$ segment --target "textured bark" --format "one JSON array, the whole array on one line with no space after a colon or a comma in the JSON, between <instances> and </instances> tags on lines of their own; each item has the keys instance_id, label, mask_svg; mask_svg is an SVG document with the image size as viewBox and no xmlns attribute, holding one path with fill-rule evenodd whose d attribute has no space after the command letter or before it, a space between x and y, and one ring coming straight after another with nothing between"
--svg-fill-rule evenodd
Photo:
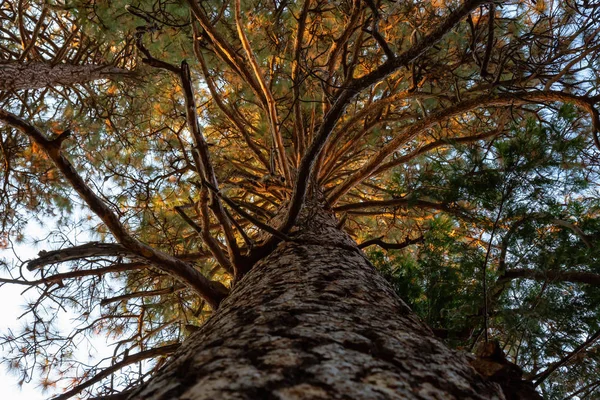
<instances>
[{"instance_id":1,"label":"textured bark","mask_svg":"<svg viewBox=\"0 0 600 400\"><path fill-rule=\"evenodd\" d=\"M293 240L281 243L274 252L262 260L238 283L213 316L180 349L173 360L150 381L131 395L130 399L454 399L504 399L501 389L483 378L470 367L466 356L449 349L436 338L398 297L348 236L336 227L336 221L322 210L314 209L302 212L300 221L290 233Z\"/></svg>"},{"instance_id":2,"label":"textured bark","mask_svg":"<svg viewBox=\"0 0 600 400\"><path fill-rule=\"evenodd\" d=\"M118 76L133 76L134 72L106 65L77 65L63 64L53 65L49 63L35 62L26 64L15 62L0 64L0 90L7 91L14 90L37 89L52 86L67 86L79 83L83 83L101 79L105 79L114 78Z\"/></svg>"}]
</instances>

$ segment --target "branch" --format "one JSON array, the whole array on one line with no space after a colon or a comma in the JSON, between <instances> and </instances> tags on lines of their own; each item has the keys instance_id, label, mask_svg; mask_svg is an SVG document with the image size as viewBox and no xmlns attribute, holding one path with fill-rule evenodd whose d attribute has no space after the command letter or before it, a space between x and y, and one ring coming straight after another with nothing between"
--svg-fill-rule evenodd
<instances>
[{"instance_id":1,"label":"branch","mask_svg":"<svg viewBox=\"0 0 600 400\"><path fill-rule=\"evenodd\" d=\"M126 356L123 360L112 365L106 368L85 382L76 386L70 390L58 396L52 398L52 400L66 400L77 394L128 365L145 360L146 359L161 356L167 356L175 352L181 345L181 342L147 350L139 352L135 354Z\"/></svg>"},{"instance_id":2,"label":"branch","mask_svg":"<svg viewBox=\"0 0 600 400\"><path fill-rule=\"evenodd\" d=\"M19 284L21 285L34 286L44 283L44 284L59 283L66 279L70 279L80 277L97 275L100 276L109 273L113 273L134 270L148 268L147 264L141 263L119 263L114 265L95 269L83 270L78 270L46 276L37 280L29 281L13 279L0 278L0 283Z\"/></svg>"},{"instance_id":3,"label":"branch","mask_svg":"<svg viewBox=\"0 0 600 400\"><path fill-rule=\"evenodd\" d=\"M198 234L202 234L202 228L194 221L187 215L181 206L175 206L174 208L175 210L187 224L193 228Z\"/></svg>"},{"instance_id":4,"label":"branch","mask_svg":"<svg viewBox=\"0 0 600 400\"><path fill-rule=\"evenodd\" d=\"M86 244L57 250L47 251L42 250L38 254L38 258L27 261L27 269L31 271L38 269L50 264L59 263L90 257L109 256L120 256L129 257L137 255L120 244L112 243L91 242Z\"/></svg>"},{"instance_id":5,"label":"branch","mask_svg":"<svg viewBox=\"0 0 600 400\"><path fill-rule=\"evenodd\" d=\"M530 269L511 269L504 272L498 279L498 284L508 281L519 278L541 281L562 282L580 283L600 286L600 274L593 273L589 272L573 271L546 270L542 271Z\"/></svg>"},{"instance_id":6,"label":"branch","mask_svg":"<svg viewBox=\"0 0 600 400\"><path fill-rule=\"evenodd\" d=\"M120 244L133 253L143 258L160 269L176 277L191 287L215 309L223 298L227 296L228 290L221 283L209 280L189 264L153 248L131 236L119 220L117 216L91 189L78 173L70 162L62 154L59 146L56 141L52 141L46 138L42 132L15 115L0 109L0 120L10 125L24 133L44 151L71 186L81 197L95 214L102 220Z\"/></svg>"},{"instance_id":7,"label":"branch","mask_svg":"<svg viewBox=\"0 0 600 400\"><path fill-rule=\"evenodd\" d=\"M375 170L382 173L383 169L379 168L385 159L396 151L402 146L422 132L452 117L483 107L494 107L507 106L531 103L544 103L557 101L573 103L591 113L593 119L597 117L597 113L587 97L568 94L556 91L531 91L533 92L515 93L486 94L461 102L433 113L427 118L412 125L393 139L377 153L371 157L369 162L349 177L332 191L328 198L329 204L334 204L342 196L363 180L374 174ZM390 168L396 164L388 163Z\"/></svg>"},{"instance_id":8,"label":"branch","mask_svg":"<svg viewBox=\"0 0 600 400\"><path fill-rule=\"evenodd\" d=\"M153 290L149 291L140 291L136 292L128 293L115 297L102 299L100 302L100 306L105 306L112 303L127 300L134 298L156 296L166 294L171 294L181 290L185 289L185 285L176 285L171 287L160 289Z\"/></svg>"},{"instance_id":9,"label":"branch","mask_svg":"<svg viewBox=\"0 0 600 400\"><path fill-rule=\"evenodd\" d=\"M143 53L146 58L142 58L142 62L153 67L166 70L178 74L181 72L179 67L155 58L151 54L146 48L143 44L143 36L146 31L145 27L139 28L135 35L136 37L136 47Z\"/></svg>"},{"instance_id":10,"label":"branch","mask_svg":"<svg viewBox=\"0 0 600 400\"><path fill-rule=\"evenodd\" d=\"M368 240L358 245L358 248L361 249L365 248L369 246L376 245L380 247L385 250L396 250L405 248L413 244L421 243L425 240L423 236L413 239L406 238L403 242L397 243L389 243L382 241L383 237L384 236Z\"/></svg>"},{"instance_id":11,"label":"branch","mask_svg":"<svg viewBox=\"0 0 600 400\"><path fill-rule=\"evenodd\" d=\"M380 200L357 202L359 203L350 203L339 206L333 208L333 211L338 212L345 212L352 213L356 210L360 210L372 208L400 207L409 208L411 207L416 208L421 208L434 209L463 217L473 219L470 217L463 215L464 210L442 203L436 203L424 200L405 198L401 198L399 199Z\"/></svg>"},{"instance_id":12,"label":"branch","mask_svg":"<svg viewBox=\"0 0 600 400\"><path fill-rule=\"evenodd\" d=\"M403 164L423 154L440 147L452 145L469 143L493 137L502 133L504 126L503 127L476 135L461 137L445 138L434 141L423 146L409 154L396 158L393 160L382 164L374 171L373 175L375 175L399 165Z\"/></svg>"},{"instance_id":13,"label":"branch","mask_svg":"<svg viewBox=\"0 0 600 400\"><path fill-rule=\"evenodd\" d=\"M306 144L305 139L306 141L301 110L300 95L300 65L302 45L303 40L306 29L306 22L310 4L310 0L304 0L302 10L298 20L298 24L293 52L294 56L292 67L291 75L293 95L294 129L295 133L296 151L299 160L304 154Z\"/></svg>"},{"instance_id":14,"label":"branch","mask_svg":"<svg viewBox=\"0 0 600 400\"><path fill-rule=\"evenodd\" d=\"M210 155L208 145L200 128L196 107L195 99L189 66L185 60L181 65L181 72L180 77L185 97L187 122L193 137L195 145L195 150L194 154L196 163L200 163L199 167L199 171L203 179L209 181L213 186L219 187L213 165L210 159ZM211 195L211 209L222 227L230 257L230 260L234 268L240 263L240 253L238 245L229 220L225 214L221 203L217 196ZM208 226L203 226L203 230L208 234Z\"/></svg>"},{"instance_id":15,"label":"branch","mask_svg":"<svg viewBox=\"0 0 600 400\"><path fill-rule=\"evenodd\" d=\"M30 89L30 90L60 85L67 86L89 82L102 79L113 79L121 77L136 77L136 72L107 65L89 64L84 65L62 64L55 65L45 62L33 62L26 64L15 62L0 64L0 91L14 91Z\"/></svg>"},{"instance_id":16,"label":"branch","mask_svg":"<svg viewBox=\"0 0 600 400\"><path fill-rule=\"evenodd\" d=\"M205 181L204 183L207 187L227 204L235 211L253 224L260 229L265 231L277 238L284 241L291 241L291 238L274 228L260 221L245 211L234 202L219 192L217 188L213 186L209 183Z\"/></svg>"},{"instance_id":17,"label":"branch","mask_svg":"<svg viewBox=\"0 0 600 400\"><path fill-rule=\"evenodd\" d=\"M488 6L489 7L488 16L488 34L486 48L483 60L482 59L481 70L480 75L484 78L489 75L488 70L487 71L493 45L494 39L494 26L495 8L495 4L491 1Z\"/></svg>"},{"instance_id":18,"label":"branch","mask_svg":"<svg viewBox=\"0 0 600 400\"><path fill-rule=\"evenodd\" d=\"M542 383L554 372L559 368L565 364L575 356L579 353L584 350L591 345L600 338L600 330L599 330L583 343L578 346L571 352L567 354L560 360L556 362L549 366L546 370L539 374L535 376L536 380L534 383L534 387L538 386Z\"/></svg>"},{"instance_id":19,"label":"branch","mask_svg":"<svg viewBox=\"0 0 600 400\"><path fill-rule=\"evenodd\" d=\"M280 133L275 100L269 88L261 71L253 51L242 27L241 14L241 5L240 0L235 0L235 17L237 32L249 62L262 91L266 104L270 122L271 131L279 164L285 177L286 185L290 185L291 179L291 175L288 164L282 137Z\"/></svg>"},{"instance_id":20,"label":"branch","mask_svg":"<svg viewBox=\"0 0 600 400\"><path fill-rule=\"evenodd\" d=\"M138 388L136 387L133 388L125 391L104 396L90 398L89 400L126 400L129 396L132 393Z\"/></svg>"},{"instance_id":21,"label":"branch","mask_svg":"<svg viewBox=\"0 0 600 400\"><path fill-rule=\"evenodd\" d=\"M314 139L300 163L292 197L289 204L286 217L280 229L284 233L289 231L294 225L304 202L309 183L313 175L314 166L329 136L348 105L360 92L382 80L400 68L406 66L424 53L434 45L457 24L474 9L486 1L480 0L467 0L453 12L432 31L409 49L393 59L389 59L373 71L358 79L352 79L346 88L341 90L331 108L324 117L323 121L315 135Z\"/></svg>"},{"instance_id":22,"label":"branch","mask_svg":"<svg viewBox=\"0 0 600 400\"><path fill-rule=\"evenodd\" d=\"M187 0L192 12L212 43L216 54L227 64L233 68L243 80L248 83L254 92L261 101L265 101L261 92L260 88L253 75L244 64L235 50L217 31L210 20L203 11L197 0Z\"/></svg>"},{"instance_id":23,"label":"branch","mask_svg":"<svg viewBox=\"0 0 600 400\"><path fill-rule=\"evenodd\" d=\"M241 133L248 146L268 172L269 169L269 163L258 147L253 141L244 125L244 122L237 117L233 111L226 106L214 83L200 48L200 34L195 24L192 24L195 36L194 45L194 53L201 67L204 77L212 98L219 108L238 129Z\"/></svg>"}]
</instances>

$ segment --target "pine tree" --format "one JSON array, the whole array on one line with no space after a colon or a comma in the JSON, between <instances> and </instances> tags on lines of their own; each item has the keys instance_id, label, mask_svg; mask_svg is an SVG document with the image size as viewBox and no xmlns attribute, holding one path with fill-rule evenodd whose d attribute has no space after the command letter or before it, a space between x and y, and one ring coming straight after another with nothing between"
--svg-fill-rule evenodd
<instances>
[{"instance_id":1,"label":"pine tree","mask_svg":"<svg viewBox=\"0 0 600 400\"><path fill-rule=\"evenodd\" d=\"M29 306L31 322L21 333L5 333L6 360L28 380L41 374L44 387L65 387L59 400L77 395L138 399L295 398L555 398L592 396L597 389L600 295L598 169L599 6L590 2L489 2L477 0L417 2L335 1L270 2L154 1L74 2L3 4L3 71L15 71L2 92L2 238L21 241L27 219L55 220L58 232L68 227L85 227L94 241L62 244L26 262L34 278L9 265L2 281L36 289L40 299ZM71 357L80 340L98 331L116 338L111 363L87 366ZM87 70L70 81L52 79L39 83L25 74L30 69L78 68ZM54 325L63 306L78 314L78 324L69 335ZM135 79L113 80L103 68L135 71Z\"/></svg>"}]
</instances>

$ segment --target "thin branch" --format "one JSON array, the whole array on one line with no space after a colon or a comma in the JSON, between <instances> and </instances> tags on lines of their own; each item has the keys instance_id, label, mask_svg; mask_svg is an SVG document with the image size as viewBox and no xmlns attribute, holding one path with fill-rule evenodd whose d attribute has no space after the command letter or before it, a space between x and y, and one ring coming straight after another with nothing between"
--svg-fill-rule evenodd
<instances>
[{"instance_id":1,"label":"thin branch","mask_svg":"<svg viewBox=\"0 0 600 400\"><path fill-rule=\"evenodd\" d=\"M396 151L401 146L405 144L422 132L431 128L435 125L455 116L483 107L497 107L533 103L546 103L556 101L574 103L590 113L593 119L599 115L587 97L574 95L557 91L531 91L533 92L513 93L486 94L461 102L433 113L423 120L414 124L391 140L362 167L334 189L329 195L328 200L330 204L334 204L352 188L370 176L376 171L382 172L383 170L379 168L385 159ZM388 163L390 168L396 164Z\"/></svg>"},{"instance_id":2,"label":"thin branch","mask_svg":"<svg viewBox=\"0 0 600 400\"><path fill-rule=\"evenodd\" d=\"M457 144L462 144L469 143L497 136L502 133L504 129L504 124L502 127L486 132L475 135L461 137L443 138L424 145L416 150L406 155L396 158L392 161L382 164L374 171L373 176L391 168L405 163L419 156L437 148L445 146L449 146Z\"/></svg>"},{"instance_id":3,"label":"thin branch","mask_svg":"<svg viewBox=\"0 0 600 400\"><path fill-rule=\"evenodd\" d=\"M187 0L192 12L212 43L216 54L226 63L232 67L235 72L242 77L244 81L248 83L254 92L261 101L265 100L259 86L254 77L240 58L236 51L227 40L222 37L215 28L213 22L208 18L197 0Z\"/></svg>"},{"instance_id":4,"label":"thin branch","mask_svg":"<svg viewBox=\"0 0 600 400\"><path fill-rule=\"evenodd\" d=\"M522 269L508 269L498 279L498 284L508 281L520 278L539 281L562 282L580 283L600 286L600 274L590 272L576 271L544 270Z\"/></svg>"},{"instance_id":5,"label":"thin branch","mask_svg":"<svg viewBox=\"0 0 600 400\"><path fill-rule=\"evenodd\" d=\"M214 193L220 198L235 211L241 216L249 221L257 227L262 230L269 233L275 237L281 240L286 241L291 241L290 237L274 228L260 221L245 211L234 202L227 197L220 193L216 187L205 181L204 184Z\"/></svg>"},{"instance_id":6,"label":"thin branch","mask_svg":"<svg viewBox=\"0 0 600 400\"><path fill-rule=\"evenodd\" d=\"M195 36L194 45L194 51L196 58L199 62L207 85L213 99L219 108L238 129L241 133L248 146L268 172L269 169L269 164L267 160L256 144L254 142L245 126L245 123L225 104L214 83L201 50L200 47L200 34L196 25L197 24L192 24Z\"/></svg>"},{"instance_id":7,"label":"thin branch","mask_svg":"<svg viewBox=\"0 0 600 400\"><path fill-rule=\"evenodd\" d=\"M560 360L550 365L546 370L539 374L535 376L536 380L534 383L534 387L538 386L542 383L553 373L559 368L564 365L570 360L578 354L596 342L600 337L600 330L595 333L583 343L578 346L572 351L568 353Z\"/></svg>"},{"instance_id":8,"label":"thin branch","mask_svg":"<svg viewBox=\"0 0 600 400\"><path fill-rule=\"evenodd\" d=\"M93 377L58 396L55 397L51 400L66 400L114 373L128 365L159 356L167 356L175 352L181 345L181 343L177 343L160 347L138 352L138 353L126 356L123 360L112 365L104 369Z\"/></svg>"},{"instance_id":9,"label":"thin branch","mask_svg":"<svg viewBox=\"0 0 600 400\"><path fill-rule=\"evenodd\" d=\"M40 284L48 284L55 283L62 284L62 280L88 276L101 276L108 273L114 273L133 270L143 269L147 269L149 265L142 263L136 262L134 263L118 263L107 267L97 268L96 269L78 270L46 276L36 280L28 281L24 280L0 278L0 283L16 284L30 286L36 286Z\"/></svg>"},{"instance_id":10,"label":"thin branch","mask_svg":"<svg viewBox=\"0 0 600 400\"><path fill-rule=\"evenodd\" d=\"M462 216L467 210L462 210L445 203L436 203L424 200L405 198L401 198L399 199L378 200L364 201L356 203L349 203L334 207L332 211L339 212L347 212L351 214L354 211L375 208L381 209L382 208L394 208L398 207L411 208L421 208L434 209Z\"/></svg>"},{"instance_id":11,"label":"thin branch","mask_svg":"<svg viewBox=\"0 0 600 400\"><path fill-rule=\"evenodd\" d=\"M50 264L59 263L91 257L110 256L117 256L132 257L137 255L129 250L123 245L114 243L109 243L92 242L81 245L57 250L47 251L42 250L38 254L38 258L27 261L27 269L31 271L38 269Z\"/></svg>"},{"instance_id":12,"label":"thin branch","mask_svg":"<svg viewBox=\"0 0 600 400\"><path fill-rule=\"evenodd\" d=\"M170 287L166 288L147 291L140 291L136 292L128 293L110 298L101 299L100 304L101 306L105 306L112 303L124 301L135 298L157 296L167 294L171 294L185 289L185 285L177 285Z\"/></svg>"},{"instance_id":13,"label":"thin branch","mask_svg":"<svg viewBox=\"0 0 600 400\"><path fill-rule=\"evenodd\" d=\"M181 206L175 206L174 208L175 210L187 224L193 228L198 234L202 234L202 227L201 227L187 215Z\"/></svg>"},{"instance_id":14,"label":"thin branch","mask_svg":"<svg viewBox=\"0 0 600 400\"><path fill-rule=\"evenodd\" d=\"M489 75L488 71L488 67L490 59L494 41L494 30L495 4L491 1L488 6L489 7L488 16L488 34L486 48L483 60L482 61L480 75L485 78Z\"/></svg>"}]
</instances>

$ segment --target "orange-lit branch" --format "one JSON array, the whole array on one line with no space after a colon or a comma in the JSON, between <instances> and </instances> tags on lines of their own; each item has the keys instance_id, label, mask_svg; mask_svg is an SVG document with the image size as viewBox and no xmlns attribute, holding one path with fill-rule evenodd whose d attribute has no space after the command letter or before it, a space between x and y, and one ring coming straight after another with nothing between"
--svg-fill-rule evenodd
<instances>
[{"instance_id":1,"label":"orange-lit branch","mask_svg":"<svg viewBox=\"0 0 600 400\"><path fill-rule=\"evenodd\" d=\"M347 192L365 179L373 175L376 171L381 172L385 171L379 168L386 158L419 134L437 124L455 116L483 107L502 107L532 103L545 103L558 101L572 103L591 113L593 121L598 118L598 113L587 98L555 91L537 91L533 92L491 94L486 94L460 102L430 115L426 119L415 124L399 134L368 161L364 166L354 173L332 191L327 200L333 205ZM395 162L386 164L391 168Z\"/></svg>"},{"instance_id":2,"label":"orange-lit branch","mask_svg":"<svg viewBox=\"0 0 600 400\"><path fill-rule=\"evenodd\" d=\"M289 186L291 182L291 175L281 133L279 129L279 124L275 100L260 69L255 55L246 36L242 26L241 15L241 7L240 0L235 0L235 18L238 35L246 54L246 57L251 66L255 76L258 81L266 103L267 111L269 115L270 127L279 165L283 173L285 180L285 184Z\"/></svg>"},{"instance_id":3,"label":"orange-lit branch","mask_svg":"<svg viewBox=\"0 0 600 400\"><path fill-rule=\"evenodd\" d=\"M194 151L196 163L200 163L199 167L202 178L210 182L213 186L218 187L216 175L210 157L208 145L203 135L199 124L193 87L189 66L184 60L181 65L181 74L180 76L185 98L187 122L193 138L195 147ZM223 209L222 205L218 197L211 195L210 202L212 210L223 230L229 254L230 261L233 266L235 274L236 265L240 264L240 253L238 245L229 220ZM211 241L215 239L208 239L207 235L209 231L208 226L203 226L203 237L207 240ZM229 264L223 264L224 268L229 268ZM210 250L216 246L209 245ZM206 221L207 217L202 220Z\"/></svg>"},{"instance_id":4,"label":"orange-lit branch","mask_svg":"<svg viewBox=\"0 0 600 400\"><path fill-rule=\"evenodd\" d=\"M381 81L400 68L407 66L439 41L457 24L474 9L485 1L479 0L467 0L454 11L431 32L425 36L409 49L396 57L388 60L371 72L358 79L351 79L338 94L333 105L324 118L311 144L303 158L299 167L292 197L288 207L287 217L279 229L286 233L294 225L304 202L309 183L313 175L313 170L327 140L351 101L364 90Z\"/></svg>"}]
</instances>

